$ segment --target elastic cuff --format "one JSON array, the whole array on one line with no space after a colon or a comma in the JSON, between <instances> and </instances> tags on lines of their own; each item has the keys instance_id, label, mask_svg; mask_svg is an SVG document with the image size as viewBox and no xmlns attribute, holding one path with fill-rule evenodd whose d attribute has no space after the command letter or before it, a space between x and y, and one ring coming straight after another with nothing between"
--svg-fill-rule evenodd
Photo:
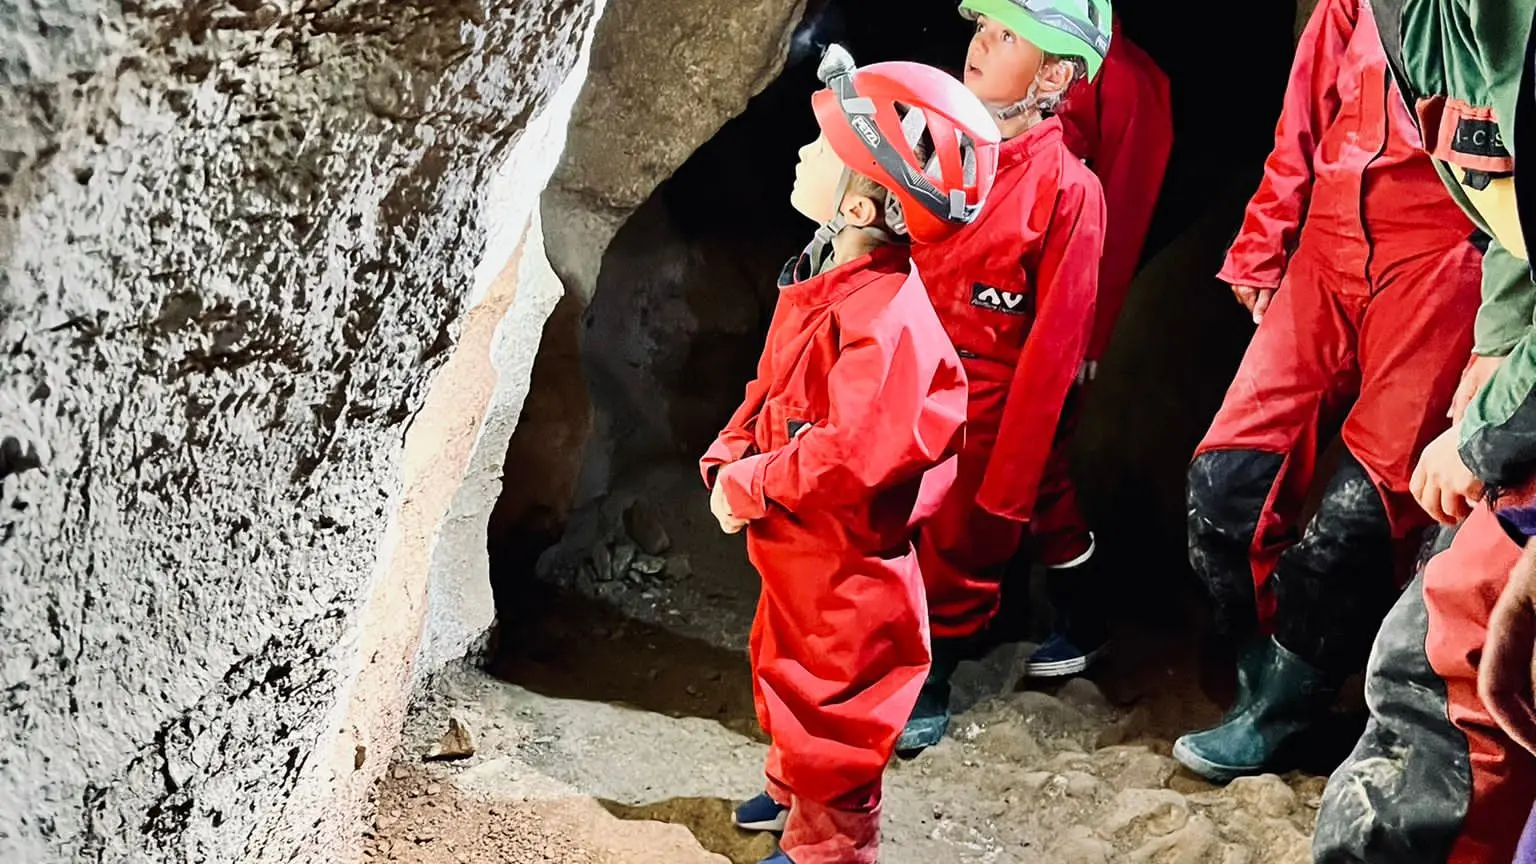
<instances>
[{"instance_id":1,"label":"elastic cuff","mask_svg":"<svg viewBox=\"0 0 1536 864\"><path fill-rule=\"evenodd\" d=\"M1471 353L1477 357L1504 357L1509 355L1520 339L1516 338L1493 344L1475 344Z\"/></svg>"},{"instance_id":2,"label":"elastic cuff","mask_svg":"<svg viewBox=\"0 0 1536 864\"><path fill-rule=\"evenodd\" d=\"M766 499L763 492L762 485L765 455L756 455L721 467L716 475L716 482L723 487L724 494L734 516L749 521L761 518L767 513Z\"/></svg>"}]
</instances>

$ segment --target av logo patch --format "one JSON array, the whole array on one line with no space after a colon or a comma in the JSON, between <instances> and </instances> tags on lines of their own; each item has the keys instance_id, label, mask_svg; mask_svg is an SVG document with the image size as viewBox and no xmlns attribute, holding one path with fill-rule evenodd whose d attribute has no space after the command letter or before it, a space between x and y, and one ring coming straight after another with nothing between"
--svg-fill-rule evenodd
<instances>
[{"instance_id":1,"label":"av logo patch","mask_svg":"<svg viewBox=\"0 0 1536 864\"><path fill-rule=\"evenodd\" d=\"M1012 315L1032 316L1034 312L1033 294L1029 293L1013 293L980 283L975 283L972 287L972 306Z\"/></svg>"}]
</instances>

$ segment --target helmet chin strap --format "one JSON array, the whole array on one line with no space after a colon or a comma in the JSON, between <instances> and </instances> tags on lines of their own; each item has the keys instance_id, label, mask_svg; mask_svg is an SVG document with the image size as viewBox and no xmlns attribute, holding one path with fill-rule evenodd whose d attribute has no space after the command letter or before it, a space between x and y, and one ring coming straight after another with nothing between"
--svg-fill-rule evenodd
<instances>
[{"instance_id":1,"label":"helmet chin strap","mask_svg":"<svg viewBox=\"0 0 1536 864\"><path fill-rule=\"evenodd\" d=\"M842 206L853 179L853 172L844 166L834 194L834 214L832 218L818 227L811 242L798 259L793 271L795 281L804 281L819 275L827 269L834 256L833 241L842 231L850 226L842 212ZM892 239L890 234L878 228L870 226L859 229L874 239L887 242Z\"/></svg>"},{"instance_id":2,"label":"helmet chin strap","mask_svg":"<svg viewBox=\"0 0 1536 864\"><path fill-rule=\"evenodd\" d=\"M1038 82L1032 82L1024 98L1007 106L994 110L994 116L998 122L1005 122L1036 109Z\"/></svg>"}]
</instances>

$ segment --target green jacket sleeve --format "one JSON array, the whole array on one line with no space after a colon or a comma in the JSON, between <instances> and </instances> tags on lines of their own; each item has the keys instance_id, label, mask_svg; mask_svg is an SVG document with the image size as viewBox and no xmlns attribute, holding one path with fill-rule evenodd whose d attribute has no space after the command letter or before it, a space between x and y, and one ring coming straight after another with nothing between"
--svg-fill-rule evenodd
<instances>
[{"instance_id":1,"label":"green jacket sleeve","mask_svg":"<svg viewBox=\"0 0 1536 864\"><path fill-rule=\"evenodd\" d=\"M1536 286L1530 279L1528 266L1502 248L1496 241L1491 242L1483 258L1481 300L1474 327L1474 353L1480 356L1505 356L1524 337L1531 326L1536 309ZM1433 159L1436 168L1452 197L1486 237L1493 235L1464 194L1445 163Z\"/></svg>"},{"instance_id":2,"label":"green jacket sleeve","mask_svg":"<svg viewBox=\"0 0 1536 864\"><path fill-rule=\"evenodd\" d=\"M1529 265L1513 256L1493 240L1483 258L1482 297L1475 324L1474 353L1483 356L1503 356L1509 354L1525 339L1531 328L1536 310L1536 284L1531 281Z\"/></svg>"},{"instance_id":3,"label":"green jacket sleeve","mask_svg":"<svg viewBox=\"0 0 1536 864\"><path fill-rule=\"evenodd\" d=\"M1507 252L1494 239L1485 255L1483 297L1477 320L1478 353L1493 356L1503 353L1506 358L1473 398L1461 426L1460 453L1465 464L1486 484L1494 489L1525 480L1536 465L1536 329L1532 311L1536 306L1536 283L1532 282L1529 266Z\"/></svg>"}]
</instances>

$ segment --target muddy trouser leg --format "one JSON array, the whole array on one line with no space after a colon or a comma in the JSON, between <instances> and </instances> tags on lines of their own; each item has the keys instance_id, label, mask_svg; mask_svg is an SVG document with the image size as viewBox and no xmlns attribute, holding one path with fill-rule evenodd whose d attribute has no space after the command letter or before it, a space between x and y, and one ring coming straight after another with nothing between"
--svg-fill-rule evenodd
<instances>
[{"instance_id":1,"label":"muddy trouser leg","mask_svg":"<svg viewBox=\"0 0 1536 864\"><path fill-rule=\"evenodd\" d=\"M880 791L878 787L864 795L862 801L826 805L795 796L779 847L798 864L877 864L879 859L880 821Z\"/></svg>"},{"instance_id":2,"label":"muddy trouser leg","mask_svg":"<svg viewBox=\"0 0 1536 864\"><path fill-rule=\"evenodd\" d=\"M1476 669L1492 608L1520 552L1485 505L1480 505L1443 550L1434 555L1393 607L1376 638L1367 669L1366 700L1370 716L1366 730L1347 761L1330 777L1318 818L1313 849L1318 864L1365 862L1369 864L1483 864L1510 861L1536 794L1536 760L1502 733L1487 713L1476 693Z\"/></svg>"},{"instance_id":3,"label":"muddy trouser leg","mask_svg":"<svg viewBox=\"0 0 1536 864\"><path fill-rule=\"evenodd\" d=\"M858 789L831 805L819 803L796 794L778 778L784 775L783 755L771 745L766 767L768 781L767 792L774 801L790 809L779 845L798 864L872 864L878 861L881 783Z\"/></svg>"},{"instance_id":4,"label":"muddy trouser leg","mask_svg":"<svg viewBox=\"0 0 1536 864\"><path fill-rule=\"evenodd\" d=\"M1352 454L1345 453L1323 496L1320 505L1299 542L1282 553L1273 577L1277 604L1274 634L1276 641L1322 673L1333 688L1363 666L1379 623L1395 597L1393 535L1381 497L1367 473Z\"/></svg>"},{"instance_id":5,"label":"muddy trouser leg","mask_svg":"<svg viewBox=\"0 0 1536 864\"><path fill-rule=\"evenodd\" d=\"M1314 477L1321 443L1332 435L1355 394L1358 380L1354 343L1355 323L1360 307L1331 291L1337 276L1320 264L1305 241L1248 349L1212 425L1198 447L1188 472L1187 503L1190 565L1209 593L1218 633L1242 641L1273 616L1274 598L1270 579L1282 551L1295 540L1295 525Z\"/></svg>"},{"instance_id":6,"label":"muddy trouser leg","mask_svg":"<svg viewBox=\"0 0 1536 864\"><path fill-rule=\"evenodd\" d=\"M781 752L771 746L767 762L768 793L776 802L790 809L779 845L798 864L872 864L878 861L881 802L881 783L858 789L830 806L795 794L790 788L778 779L784 772Z\"/></svg>"},{"instance_id":7,"label":"muddy trouser leg","mask_svg":"<svg viewBox=\"0 0 1536 864\"><path fill-rule=\"evenodd\" d=\"M1282 555L1276 574L1276 640L1323 672L1335 684L1362 668L1378 625L1395 598L1397 561L1407 558L1429 518L1413 499L1409 489L1413 468L1424 447L1448 426L1447 409L1472 346L1471 326L1479 299L1480 255L1467 243L1427 255L1417 248L1401 256L1382 246L1379 258L1396 262L1376 285L1358 325L1359 394L1339 430L1347 451L1301 541Z\"/></svg>"}]
</instances>

